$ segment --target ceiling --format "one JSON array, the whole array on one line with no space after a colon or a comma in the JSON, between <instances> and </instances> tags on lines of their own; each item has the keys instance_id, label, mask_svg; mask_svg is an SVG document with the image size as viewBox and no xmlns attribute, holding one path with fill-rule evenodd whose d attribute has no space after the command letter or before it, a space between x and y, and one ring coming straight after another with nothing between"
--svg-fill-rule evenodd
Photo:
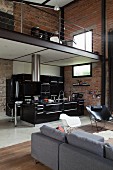
<instances>
[{"instance_id":1,"label":"ceiling","mask_svg":"<svg viewBox=\"0 0 113 170\"><path fill-rule=\"evenodd\" d=\"M33 3L37 4L36 3L41 5L41 4L46 6L47 5L52 6L59 5L57 6L62 7L68 4L73 1L75 0L24 0L24 1Z\"/></svg>"},{"instance_id":2,"label":"ceiling","mask_svg":"<svg viewBox=\"0 0 113 170\"><path fill-rule=\"evenodd\" d=\"M66 53L61 51L57 51L54 49L50 49L43 47L32 45L24 43L11 40L0 38L0 58L4 59L15 60L25 62L31 62L31 57L33 53L39 54L40 56L40 60L41 64L45 64L55 66L64 66L77 64L93 62L97 62L98 61L98 57L94 59L92 55L92 57L89 57L91 54L87 57L87 53L80 51L79 56L77 53L75 54ZM82 54L85 54L85 56L82 56Z\"/></svg>"}]
</instances>

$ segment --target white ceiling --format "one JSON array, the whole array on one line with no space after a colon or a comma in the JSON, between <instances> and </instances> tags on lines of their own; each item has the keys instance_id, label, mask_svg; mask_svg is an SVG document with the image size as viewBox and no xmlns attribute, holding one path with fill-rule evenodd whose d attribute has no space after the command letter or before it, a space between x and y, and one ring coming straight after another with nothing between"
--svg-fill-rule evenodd
<instances>
[{"instance_id":1,"label":"white ceiling","mask_svg":"<svg viewBox=\"0 0 113 170\"><path fill-rule=\"evenodd\" d=\"M9 59L13 59L26 55L37 52L41 50L44 50L44 48L42 47L31 45L23 43L13 41L1 38L0 39L0 58Z\"/></svg>"},{"instance_id":2,"label":"white ceiling","mask_svg":"<svg viewBox=\"0 0 113 170\"><path fill-rule=\"evenodd\" d=\"M31 57L33 53L36 53L40 55L40 60L42 64L53 65L60 66L75 65L73 64L86 63L99 61L89 57L88 58L84 51L85 56L82 56L80 50L80 55L78 55L79 52L75 54L72 54L59 51L54 50L41 47L32 45L19 42L14 41L1 38L0 39L0 58L4 59L15 60L20 61L31 62Z\"/></svg>"},{"instance_id":3,"label":"white ceiling","mask_svg":"<svg viewBox=\"0 0 113 170\"><path fill-rule=\"evenodd\" d=\"M53 6L58 5L60 7L62 7L75 0L50 0L49 2L44 5L48 5ZM29 2L41 4L47 0L25 0L23 1L28 1Z\"/></svg>"},{"instance_id":4,"label":"white ceiling","mask_svg":"<svg viewBox=\"0 0 113 170\"><path fill-rule=\"evenodd\" d=\"M47 5L53 6L58 5L60 7L64 6L73 1L74 0L52 0L48 2Z\"/></svg>"}]
</instances>

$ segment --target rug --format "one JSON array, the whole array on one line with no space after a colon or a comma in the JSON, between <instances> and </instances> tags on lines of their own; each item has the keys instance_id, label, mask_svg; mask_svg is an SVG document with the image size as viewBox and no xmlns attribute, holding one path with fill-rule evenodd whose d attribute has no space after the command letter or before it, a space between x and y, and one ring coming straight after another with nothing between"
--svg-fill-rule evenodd
<instances>
[{"instance_id":1,"label":"rug","mask_svg":"<svg viewBox=\"0 0 113 170\"><path fill-rule=\"evenodd\" d=\"M104 137L105 142L107 142L113 145L113 122L107 122L104 128L100 128L103 126L98 126L98 129L100 129L98 132L97 129L95 125L91 126L93 125L89 124L84 126L82 126L77 129L83 130L87 132L91 133Z\"/></svg>"},{"instance_id":2,"label":"rug","mask_svg":"<svg viewBox=\"0 0 113 170\"><path fill-rule=\"evenodd\" d=\"M95 125L91 126L93 125L89 124L88 125L82 126L77 129L80 129L90 133L96 133L97 131L97 129ZM98 129L101 129L98 131L105 131L109 129L107 127L103 127L102 129L102 126L98 126Z\"/></svg>"},{"instance_id":3,"label":"rug","mask_svg":"<svg viewBox=\"0 0 113 170\"><path fill-rule=\"evenodd\" d=\"M25 142L23 143L22 143L11 146L3 148L0 149L0 170L51 170L51 169L47 167L40 163L38 163L36 164L34 160L31 156L31 142Z\"/></svg>"},{"instance_id":4,"label":"rug","mask_svg":"<svg viewBox=\"0 0 113 170\"><path fill-rule=\"evenodd\" d=\"M104 130L106 131L102 131L97 133L92 133L103 137L104 137L105 140L112 139L113 141L113 131L109 130Z\"/></svg>"},{"instance_id":5,"label":"rug","mask_svg":"<svg viewBox=\"0 0 113 170\"><path fill-rule=\"evenodd\" d=\"M93 123L93 127L91 124L88 124L80 127L78 128L88 132L92 133L99 132L109 130L113 131L113 122L106 122L105 126L103 128L103 123L100 123L99 121L98 125L98 132L97 129L95 123Z\"/></svg>"},{"instance_id":6,"label":"rug","mask_svg":"<svg viewBox=\"0 0 113 170\"><path fill-rule=\"evenodd\" d=\"M98 125L98 130L99 128L98 132L97 129L95 125L92 126L91 124L86 125L78 127L79 128L72 128L67 131L68 133L72 133L77 130L81 130L91 133L104 137L105 142L107 142L111 144L113 144L113 122L111 123L107 122L105 128L104 126L103 128L101 123L99 127Z\"/></svg>"},{"instance_id":7,"label":"rug","mask_svg":"<svg viewBox=\"0 0 113 170\"><path fill-rule=\"evenodd\" d=\"M93 126L90 124L86 124L88 125L80 126L81 127L67 128L66 131L68 133L72 133L77 130L82 130L90 133L94 133L98 132L96 127L94 124ZM98 126L99 132L101 131L105 131L108 130L108 127L103 127L102 129L102 126Z\"/></svg>"}]
</instances>

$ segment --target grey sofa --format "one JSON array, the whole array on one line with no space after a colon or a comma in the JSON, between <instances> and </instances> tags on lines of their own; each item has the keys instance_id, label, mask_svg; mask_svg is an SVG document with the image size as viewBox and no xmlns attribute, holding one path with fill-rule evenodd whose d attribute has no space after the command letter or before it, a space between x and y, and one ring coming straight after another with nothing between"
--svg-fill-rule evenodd
<instances>
[{"instance_id":1,"label":"grey sofa","mask_svg":"<svg viewBox=\"0 0 113 170\"><path fill-rule=\"evenodd\" d=\"M69 134L63 133L53 128L44 125L40 128L40 132L36 133L33 133L31 137L31 156L36 160L37 160L42 163L54 170L113 170L113 146L107 143L104 143L104 138L96 135L91 134L87 132L81 131L76 130L74 133Z\"/></svg>"}]
</instances>

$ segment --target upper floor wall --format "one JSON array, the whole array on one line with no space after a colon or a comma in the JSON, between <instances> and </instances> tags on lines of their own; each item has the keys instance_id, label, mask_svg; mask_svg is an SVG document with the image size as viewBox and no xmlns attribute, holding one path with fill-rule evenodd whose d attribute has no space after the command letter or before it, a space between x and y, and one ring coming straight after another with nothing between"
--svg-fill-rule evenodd
<instances>
[{"instance_id":1,"label":"upper floor wall","mask_svg":"<svg viewBox=\"0 0 113 170\"><path fill-rule=\"evenodd\" d=\"M92 30L93 32L93 41L92 39L93 45L93 52L99 52L100 55L101 53L101 43L102 31L101 33L102 27L102 16L101 11L102 13L102 7L101 0L79 0L72 3L69 6L65 7L64 14L64 20L69 22L72 23L72 27L69 29L67 25L65 23L65 36L67 36L71 38L73 38L73 35L75 35L83 32L88 30ZM108 56L108 33L110 29L113 29L113 1L111 0L106 0L106 59Z\"/></svg>"},{"instance_id":2,"label":"upper floor wall","mask_svg":"<svg viewBox=\"0 0 113 170\"><path fill-rule=\"evenodd\" d=\"M58 22L59 18L58 16L58 12L57 12L52 9L39 7L34 7L26 4L16 3L15 1L14 6L14 10L15 26L15 31L20 32L31 35L31 28L34 27L39 27L40 29L54 33L56 31L58 31Z\"/></svg>"},{"instance_id":3,"label":"upper floor wall","mask_svg":"<svg viewBox=\"0 0 113 170\"><path fill-rule=\"evenodd\" d=\"M80 1L75 1L75 3L73 3L65 8L64 13L64 19L70 21L72 24L72 28L68 29L67 30L67 26L65 23L65 35L67 35L73 38L73 34L74 35L85 32L88 30L93 30L93 52L98 51L101 55L101 0L78 0Z\"/></svg>"}]
</instances>

